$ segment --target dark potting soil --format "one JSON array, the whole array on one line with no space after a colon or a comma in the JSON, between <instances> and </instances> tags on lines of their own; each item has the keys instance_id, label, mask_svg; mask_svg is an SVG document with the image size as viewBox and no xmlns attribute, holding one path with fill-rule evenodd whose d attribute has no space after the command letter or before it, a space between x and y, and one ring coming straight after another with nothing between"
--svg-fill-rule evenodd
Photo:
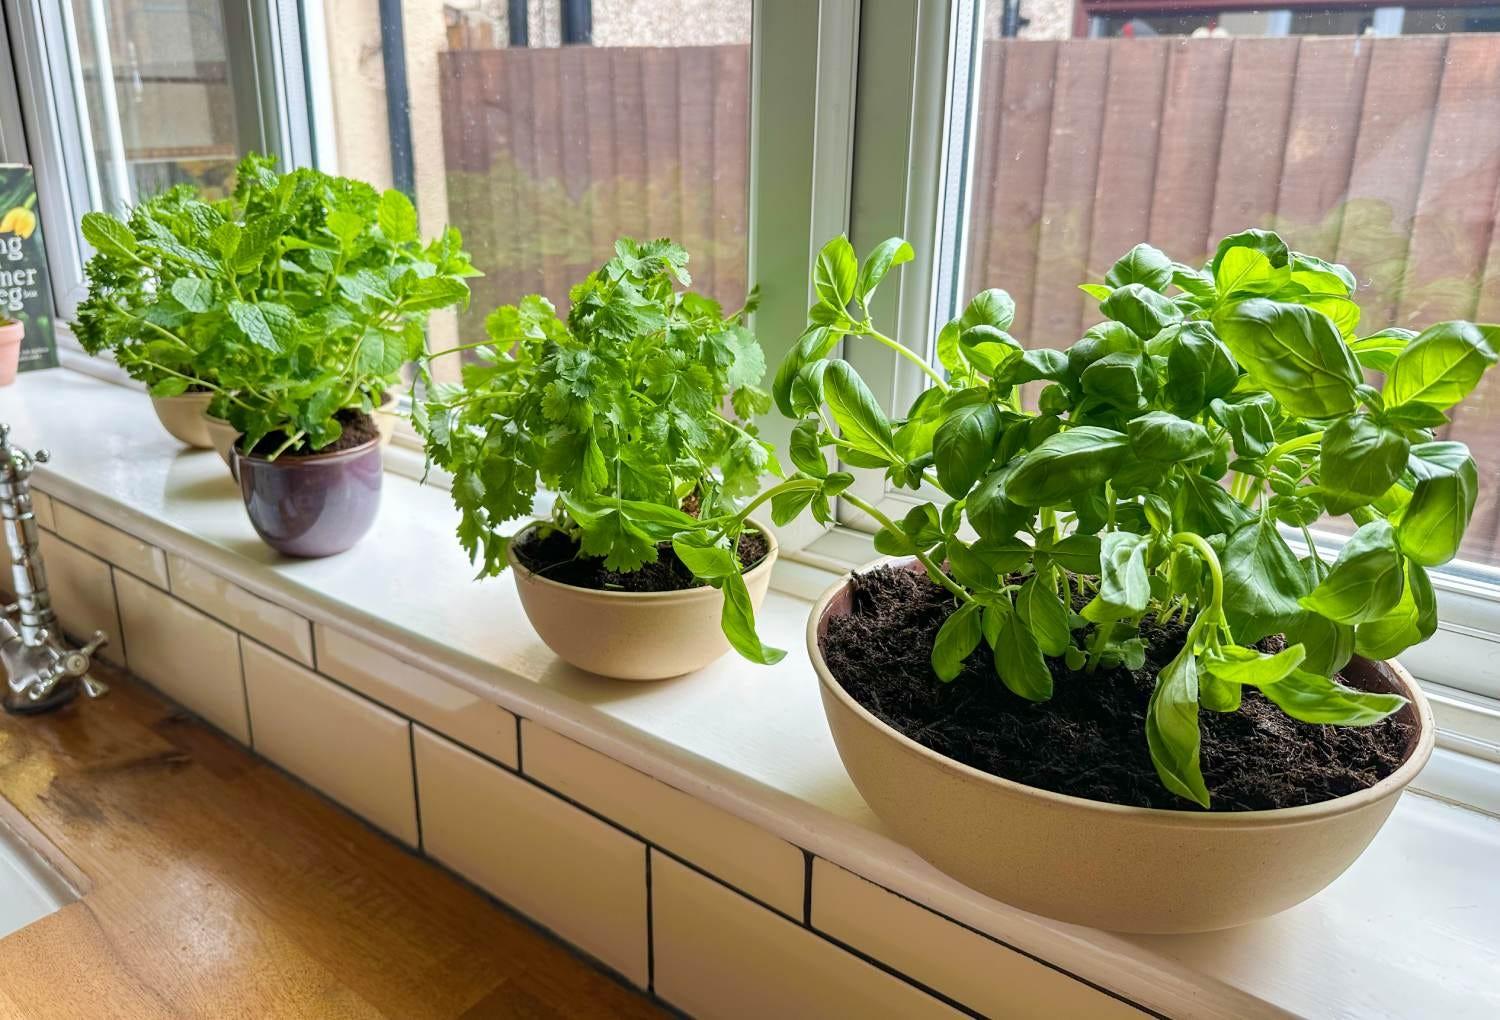
<instances>
[{"instance_id":1,"label":"dark potting soil","mask_svg":"<svg viewBox=\"0 0 1500 1020\"><path fill-rule=\"evenodd\" d=\"M518 560L529 569L550 580L582 588L636 592L658 592L682 590L701 586L667 543L659 544L657 561L629 573L606 569L602 558L581 556L577 542L560 530L535 528L518 538L514 547ZM748 530L740 536L737 552L742 568L747 571L762 560L769 552L769 541L760 531Z\"/></svg>"},{"instance_id":2,"label":"dark potting soil","mask_svg":"<svg viewBox=\"0 0 1500 1020\"><path fill-rule=\"evenodd\" d=\"M930 650L939 627L956 608L953 597L922 574L883 566L853 577L852 614L831 619L821 648L830 672L856 701L887 724L934 751L988 773L1045 790L1122 805L1199 811L1198 807L1164 789L1148 754L1144 719L1157 671L1181 650L1187 632L1181 624L1142 627L1148 647L1146 666L1133 671L1121 666L1089 674L1071 671L1060 659L1048 659L1055 683L1051 700L1034 704L1010 692L995 676L990 649L982 642L953 683L940 683L930 666ZM1314 725L1294 721L1252 688L1245 688L1241 709L1231 713L1200 711L1202 769L1215 812L1261 810L1317 803L1368 788L1400 767L1412 727L1394 716L1367 728ZM1261 644L1266 651L1284 644L1278 636Z\"/></svg>"},{"instance_id":3,"label":"dark potting soil","mask_svg":"<svg viewBox=\"0 0 1500 1020\"><path fill-rule=\"evenodd\" d=\"M282 452L281 457L292 457L331 453L359 446L379 437L379 431L372 415L357 409L346 409L336 412L335 419L344 427L340 437L333 442L316 450L310 449L304 440ZM252 452L257 455L266 456L278 450L288 437L284 433L277 431L269 434L260 441Z\"/></svg>"}]
</instances>

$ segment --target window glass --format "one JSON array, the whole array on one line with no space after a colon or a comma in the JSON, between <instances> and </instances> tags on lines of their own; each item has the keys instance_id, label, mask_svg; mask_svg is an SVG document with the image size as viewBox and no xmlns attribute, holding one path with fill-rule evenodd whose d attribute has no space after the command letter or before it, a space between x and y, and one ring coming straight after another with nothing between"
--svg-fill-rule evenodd
<instances>
[{"instance_id":1,"label":"window glass","mask_svg":"<svg viewBox=\"0 0 1500 1020\"><path fill-rule=\"evenodd\" d=\"M431 323L431 344L478 339L485 314L497 305L541 292L565 313L569 287L610 256L617 236L672 237L689 249L695 288L737 308L747 292L751 0L478 0L460 5L442 0L407 0L400 25L384 22L371 0L324 0L339 170L412 189L426 232L456 224L484 277L471 281L474 298L467 314ZM387 103L404 89L409 101L392 112Z\"/></svg>"},{"instance_id":2,"label":"window glass","mask_svg":"<svg viewBox=\"0 0 1500 1020\"><path fill-rule=\"evenodd\" d=\"M992 2L986 13L966 230L966 293L994 285L1011 291L1019 307L1014 332L1025 344L1067 346L1099 317L1096 303L1077 289L1079 282L1099 282L1112 262L1138 241L1148 241L1181 262L1201 264L1223 235L1251 226L1278 230L1294 249L1346 263L1359 280L1360 335L1391 325L1418 329L1449 319L1500 320L1500 26L1495 5L1411 9L1340 5L1251 10L1120 1L1019 0L1019 7ZM1461 554L1470 561L1500 565L1500 373L1491 373L1442 433L1468 442L1481 469L1481 497Z\"/></svg>"},{"instance_id":3,"label":"window glass","mask_svg":"<svg viewBox=\"0 0 1500 1020\"><path fill-rule=\"evenodd\" d=\"M115 210L174 184L186 182L200 186L211 196L220 195L232 180L234 165L242 149L225 13L220 0L71 0L71 25L75 37L79 76L87 104L87 134L92 153L91 190L98 185L92 200L105 209Z\"/></svg>"}]
</instances>

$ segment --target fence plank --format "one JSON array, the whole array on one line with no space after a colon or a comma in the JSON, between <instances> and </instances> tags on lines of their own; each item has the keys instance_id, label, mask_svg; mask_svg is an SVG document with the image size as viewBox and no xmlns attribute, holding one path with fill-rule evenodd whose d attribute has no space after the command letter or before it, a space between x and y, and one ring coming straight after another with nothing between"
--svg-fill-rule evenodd
<instances>
[{"instance_id":1,"label":"fence plank","mask_svg":"<svg viewBox=\"0 0 1500 1020\"><path fill-rule=\"evenodd\" d=\"M1270 226L1276 210L1279 180L1291 110L1300 37L1282 38L1242 38L1234 40L1208 242L1215 247L1219 239L1246 228Z\"/></svg>"},{"instance_id":2,"label":"fence plank","mask_svg":"<svg viewBox=\"0 0 1500 1020\"><path fill-rule=\"evenodd\" d=\"M995 148L986 156L981 153L980 176L973 186L989 191L989 220L971 222L975 237L981 241L970 257L970 294L991 286L1004 288L1014 296L1019 309L1012 329L1023 342L1033 341L1033 298L1047 166L1055 77L1061 44L1053 41L997 41L986 44L1003 68L986 87L985 109L993 110L997 121L994 132Z\"/></svg>"},{"instance_id":3,"label":"fence plank","mask_svg":"<svg viewBox=\"0 0 1500 1020\"><path fill-rule=\"evenodd\" d=\"M676 108L679 139L677 150L680 186L677 197L679 212L676 238L692 253L706 253L713 238L713 195L716 165L721 155L713 148L713 128L716 80L711 47L686 47L675 52L678 104ZM695 287L712 294L716 283L714 259L692 258Z\"/></svg>"},{"instance_id":4,"label":"fence plank","mask_svg":"<svg viewBox=\"0 0 1500 1020\"><path fill-rule=\"evenodd\" d=\"M1081 319L1081 307L1075 285L1084 280L1088 255L1094 194L1099 162L1100 132L1112 43L1105 40L1086 40L1060 46L1054 81L1053 112L1050 127L1036 263L1036 278L1032 296L1031 339L1043 345L1065 344L1078 337Z\"/></svg>"},{"instance_id":5,"label":"fence plank","mask_svg":"<svg viewBox=\"0 0 1500 1020\"><path fill-rule=\"evenodd\" d=\"M1158 147L1167 71L1168 40L1164 39L1140 39L1130 46L1116 49L1110 60L1095 190L1086 274L1075 282L1099 282L1112 263L1148 234L1157 170ZM1098 320L1097 301L1078 291L1081 320L1086 323Z\"/></svg>"},{"instance_id":6,"label":"fence plank","mask_svg":"<svg viewBox=\"0 0 1500 1020\"><path fill-rule=\"evenodd\" d=\"M1321 256L1330 256L1336 249L1349 182L1372 46L1371 41L1360 38L1308 37L1302 39L1276 212L1276 226L1293 248Z\"/></svg>"},{"instance_id":7,"label":"fence plank","mask_svg":"<svg viewBox=\"0 0 1500 1020\"><path fill-rule=\"evenodd\" d=\"M724 304L727 312L739 307L748 289L748 195L750 162L748 117L750 72L748 47L716 47L715 88L715 108L713 120L713 159L715 186L712 210L712 247L705 253L715 269L715 286L710 292Z\"/></svg>"},{"instance_id":8,"label":"fence plank","mask_svg":"<svg viewBox=\"0 0 1500 1020\"><path fill-rule=\"evenodd\" d=\"M1171 39L1166 98L1162 116L1155 191L1148 240L1179 259L1193 264L1207 254L1215 186L1233 45L1232 39Z\"/></svg>"},{"instance_id":9,"label":"fence plank","mask_svg":"<svg viewBox=\"0 0 1500 1020\"><path fill-rule=\"evenodd\" d=\"M1373 330L1389 324L1395 314L1408 253L1411 225L1427 155L1448 38L1443 36L1383 38L1374 41L1336 253L1337 259L1349 265L1361 281L1359 300L1365 312L1363 327Z\"/></svg>"}]
</instances>

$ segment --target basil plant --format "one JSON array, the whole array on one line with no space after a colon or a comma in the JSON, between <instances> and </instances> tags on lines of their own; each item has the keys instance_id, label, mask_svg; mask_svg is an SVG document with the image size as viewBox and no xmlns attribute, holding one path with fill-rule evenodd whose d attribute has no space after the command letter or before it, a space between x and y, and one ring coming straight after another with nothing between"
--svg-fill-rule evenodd
<instances>
[{"instance_id":1,"label":"basil plant","mask_svg":"<svg viewBox=\"0 0 1500 1020\"><path fill-rule=\"evenodd\" d=\"M1396 695L1357 691L1334 679L1353 654L1386 659L1433 634L1438 613L1428 570L1455 557L1475 505L1479 473L1465 444L1433 436L1496 360L1500 326L1444 321L1418 333L1397 327L1363 331L1350 270L1289 249L1277 234L1251 230L1225 238L1206 267L1192 268L1143 243L1115 263L1101 284L1084 285L1105 318L1066 349L1025 349L1009 332L1016 306L1000 289L981 292L936 338L937 367L874 327L867 307L886 270L913 256L904 241L887 240L860 265L847 239L832 240L817 259L808 328L777 374L773 395L782 412L798 418L789 452L802 477L825 478L831 457L931 496L897 521L849 492L843 497L880 523L875 546L884 553L914 556L957 603L930 650L935 677L949 682L983 642L990 647L999 681L1020 697L1041 702L1053 693L1049 656L1084 674L1108 665L1144 666L1143 621L1186 624L1186 644L1158 674L1147 714L1146 739L1162 784L1205 808L1211 801L1200 770L1199 711L1235 712L1248 685L1301 722L1363 726L1387 717L1406 702ZM888 418L857 373L833 352L850 341L876 341L918 365L933 383L897 420ZM1308 528L1326 515L1348 516L1355 530L1332 563L1319 554ZM1021 404L1019 387L1040 387L1034 412ZM1286 646L1269 653L1256 644L1282 634ZM779 521L799 509L783 498ZM1301 557L1286 541L1301 532Z\"/></svg>"},{"instance_id":2,"label":"basil plant","mask_svg":"<svg viewBox=\"0 0 1500 1020\"><path fill-rule=\"evenodd\" d=\"M433 354L422 363L423 398L414 401L414 424L424 439L428 460L453 474L452 497L460 513L458 538L485 577L505 569L509 521L529 515L540 487L558 494L549 524L574 539L585 556L601 557L608 569L629 572L655 562L667 542L696 579L723 591L722 629L736 650L755 663L777 662L785 653L762 644L755 632L753 610L736 549L751 512L782 491L825 491L823 480L792 480L757 496L761 476L782 473L771 446L757 436L751 418L770 409L770 396L760 385L766 369L763 351L742 320L749 308L726 314L716 301L689 291L688 252L666 239L644 243L622 238L610 260L572 289L566 322L546 298L534 295L493 311L486 320L488 339ZM465 351L475 352L457 384L435 381L432 361Z\"/></svg>"},{"instance_id":3,"label":"basil plant","mask_svg":"<svg viewBox=\"0 0 1500 1020\"><path fill-rule=\"evenodd\" d=\"M413 205L402 193L304 168L278 174L273 158L251 154L238 165L234 193L221 201L206 201L190 186L180 185L135 206L122 218L92 211L82 218L82 234L97 251L85 268L90 291L77 310L76 335L90 354L109 349L129 375L145 383L154 397L175 396L191 389L212 391L211 414L227 419L243 434L247 451L274 432L281 438L270 458L297 446L314 451L340 438L339 411L370 410L399 385L401 368L423 351L427 313L468 302L467 277L477 275L453 227L424 245Z\"/></svg>"}]
</instances>

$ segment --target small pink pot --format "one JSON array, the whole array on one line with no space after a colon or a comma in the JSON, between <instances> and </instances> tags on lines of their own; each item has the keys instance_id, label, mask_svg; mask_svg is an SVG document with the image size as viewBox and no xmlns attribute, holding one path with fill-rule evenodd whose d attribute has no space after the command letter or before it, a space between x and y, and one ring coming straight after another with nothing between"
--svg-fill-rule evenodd
<instances>
[{"instance_id":1,"label":"small pink pot","mask_svg":"<svg viewBox=\"0 0 1500 1020\"><path fill-rule=\"evenodd\" d=\"M20 353L24 335L24 324L17 320L0 320L0 386L12 385L17 377Z\"/></svg>"}]
</instances>

